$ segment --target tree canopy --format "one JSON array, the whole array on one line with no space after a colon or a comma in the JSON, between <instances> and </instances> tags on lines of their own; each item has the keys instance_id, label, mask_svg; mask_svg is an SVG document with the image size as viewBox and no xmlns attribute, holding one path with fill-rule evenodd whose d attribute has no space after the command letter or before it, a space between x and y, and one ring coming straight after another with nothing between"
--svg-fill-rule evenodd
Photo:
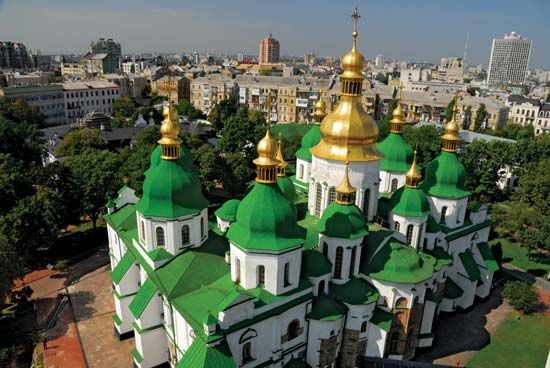
<instances>
[{"instance_id":1,"label":"tree canopy","mask_svg":"<svg viewBox=\"0 0 550 368\"><path fill-rule=\"evenodd\" d=\"M26 122L27 124L39 126L41 127L45 125L45 117L36 106L31 106L24 98L18 98L12 103L5 101L0 104L0 113L7 119L12 121L16 123L21 123Z\"/></svg>"},{"instance_id":2,"label":"tree canopy","mask_svg":"<svg viewBox=\"0 0 550 368\"><path fill-rule=\"evenodd\" d=\"M98 150L105 149L107 146L105 141L102 135L101 130L97 129L83 128L75 128L64 135L60 143L55 147L55 153L60 157L77 155L88 149L94 149Z\"/></svg>"},{"instance_id":3,"label":"tree canopy","mask_svg":"<svg viewBox=\"0 0 550 368\"><path fill-rule=\"evenodd\" d=\"M223 129L225 121L231 116L237 112L237 104L235 98L227 98L214 105L216 106L209 111L208 119L212 125L215 130L220 131Z\"/></svg>"}]
</instances>

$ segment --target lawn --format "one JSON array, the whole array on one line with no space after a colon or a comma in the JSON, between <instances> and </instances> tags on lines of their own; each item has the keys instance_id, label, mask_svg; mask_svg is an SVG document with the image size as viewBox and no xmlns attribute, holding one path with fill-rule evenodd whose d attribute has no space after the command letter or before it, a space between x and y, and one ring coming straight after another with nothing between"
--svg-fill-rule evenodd
<instances>
[{"instance_id":1,"label":"lawn","mask_svg":"<svg viewBox=\"0 0 550 368\"><path fill-rule=\"evenodd\" d=\"M491 338L490 344L485 347L475 354L471 361L467 365L468 368L503 367L515 367L519 368L544 367L547 357L550 344L550 318L544 316L543 314L537 313L530 315L521 316L517 320L518 313L514 312L510 317L501 324Z\"/></svg>"},{"instance_id":2,"label":"lawn","mask_svg":"<svg viewBox=\"0 0 550 368\"><path fill-rule=\"evenodd\" d=\"M535 257L539 257L538 260L543 261L543 256L537 254L533 255L530 261L528 257L528 249L520 246L516 243L504 238L500 238L490 241L491 245L497 242L501 243L503 251L503 260L510 263L531 273L536 276L542 277L550 271L550 260L546 259L546 263L541 262L537 262Z\"/></svg>"}]
</instances>

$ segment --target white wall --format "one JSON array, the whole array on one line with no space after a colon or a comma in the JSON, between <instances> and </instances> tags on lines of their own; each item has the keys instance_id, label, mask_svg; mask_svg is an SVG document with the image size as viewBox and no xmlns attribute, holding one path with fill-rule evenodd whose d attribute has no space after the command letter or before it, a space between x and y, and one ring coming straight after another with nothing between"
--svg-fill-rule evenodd
<instances>
[{"instance_id":1,"label":"white wall","mask_svg":"<svg viewBox=\"0 0 550 368\"><path fill-rule=\"evenodd\" d=\"M327 321L309 320L309 328L306 360L309 365L316 368L319 364L321 340L328 339L335 335L337 336L337 350L334 357L337 357L340 350L343 328L343 318L339 318L333 321Z\"/></svg>"},{"instance_id":2,"label":"white wall","mask_svg":"<svg viewBox=\"0 0 550 368\"><path fill-rule=\"evenodd\" d=\"M381 329L377 326L373 324L369 323L368 328L368 334L367 351L366 355L368 356L381 358L384 357L385 348L387 336L387 331Z\"/></svg>"},{"instance_id":3,"label":"white wall","mask_svg":"<svg viewBox=\"0 0 550 368\"><path fill-rule=\"evenodd\" d=\"M442 208L446 206L447 207L445 219L445 226L452 228L462 226L464 222L464 219L467 207L468 199L467 197L458 200L441 198L431 196L427 196L428 200L430 204L430 208L432 216L435 220L435 221L439 223L441 216Z\"/></svg>"},{"instance_id":4,"label":"white wall","mask_svg":"<svg viewBox=\"0 0 550 368\"><path fill-rule=\"evenodd\" d=\"M160 328L153 330L144 332L141 334L135 332L135 340L136 348L140 353L144 360L138 366L142 368L147 368L154 367L168 361L169 357L168 352L168 341L164 329Z\"/></svg>"},{"instance_id":5,"label":"white wall","mask_svg":"<svg viewBox=\"0 0 550 368\"><path fill-rule=\"evenodd\" d=\"M399 232L406 237L407 235L407 229L409 225L413 225L412 239L409 245L417 250L421 250L423 247L423 241L425 237L427 217L404 217L400 215L395 214L391 211L390 218L390 228L395 230L395 226L396 222L399 222Z\"/></svg>"},{"instance_id":6,"label":"white wall","mask_svg":"<svg viewBox=\"0 0 550 368\"><path fill-rule=\"evenodd\" d=\"M404 186L406 181L406 178L404 173L386 171L380 170L380 180L379 191L382 193L388 193L392 192L391 187L391 183L393 179L397 179L397 189L398 189Z\"/></svg>"},{"instance_id":7,"label":"white wall","mask_svg":"<svg viewBox=\"0 0 550 368\"><path fill-rule=\"evenodd\" d=\"M309 184L311 173L311 163L307 161L297 158L296 163L296 178L301 181L307 184ZM303 169L299 169L302 165Z\"/></svg>"},{"instance_id":8,"label":"white wall","mask_svg":"<svg viewBox=\"0 0 550 368\"><path fill-rule=\"evenodd\" d=\"M327 244L327 258L332 265L332 270L331 281L337 284L342 284L349 281L352 253L352 248L356 247L355 260L352 273L355 277L359 272L359 266L361 255L363 237L355 239L342 239L329 237L319 233L319 248L322 253L323 251L324 244ZM336 251L339 246L343 249L341 276L340 278L335 278L335 267Z\"/></svg>"}]
</instances>

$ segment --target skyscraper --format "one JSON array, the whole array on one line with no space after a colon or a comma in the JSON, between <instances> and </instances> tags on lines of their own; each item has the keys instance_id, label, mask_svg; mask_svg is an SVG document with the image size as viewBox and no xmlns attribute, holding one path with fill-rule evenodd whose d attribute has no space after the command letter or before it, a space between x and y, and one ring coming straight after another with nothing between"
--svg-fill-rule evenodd
<instances>
[{"instance_id":1,"label":"skyscraper","mask_svg":"<svg viewBox=\"0 0 550 368\"><path fill-rule=\"evenodd\" d=\"M279 41L273 38L270 32L269 37L265 38L260 41L259 64L263 64L278 63L280 59L280 46Z\"/></svg>"},{"instance_id":2,"label":"skyscraper","mask_svg":"<svg viewBox=\"0 0 550 368\"><path fill-rule=\"evenodd\" d=\"M522 84L524 83L529 63L532 41L524 38L515 32L505 35L503 39L493 39L491 53L488 75L488 85L517 84Z\"/></svg>"},{"instance_id":3,"label":"skyscraper","mask_svg":"<svg viewBox=\"0 0 550 368\"><path fill-rule=\"evenodd\" d=\"M0 68L11 68L22 69L30 67L30 58L26 48L24 44L8 41L0 41Z\"/></svg>"},{"instance_id":4,"label":"skyscraper","mask_svg":"<svg viewBox=\"0 0 550 368\"><path fill-rule=\"evenodd\" d=\"M376 56L375 63L376 68L383 68L385 63L385 59L383 55L380 54Z\"/></svg>"},{"instance_id":5,"label":"skyscraper","mask_svg":"<svg viewBox=\"0 0 550 368\"><path fill-rule=\"evenodd\" d=\"M121 51L121 47L120 43L116 42L112 39L108 39L100 38L97 42L92 41L90 44L90 52L94 54L111 54L115 56L120 59L122 56Z\"/></svg>"}]
</instances>

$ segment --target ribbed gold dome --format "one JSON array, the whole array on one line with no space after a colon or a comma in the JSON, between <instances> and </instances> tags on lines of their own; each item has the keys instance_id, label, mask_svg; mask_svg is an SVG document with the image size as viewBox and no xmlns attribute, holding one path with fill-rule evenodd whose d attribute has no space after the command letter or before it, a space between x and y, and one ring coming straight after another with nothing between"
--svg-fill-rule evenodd
<instances>
[{"instance_id":1,"label":"ribbed gold dome","mask_svg":"<svg viewBox=\"0 0 550 368\"><path fill-rule=\"evenodd\" d=\"M355 201L356 190L351 184L349 178L349 162L346 162L346 165L343 179L341 183L336 187L336 195L337 193L336 202L340 204L352 205Z\"/></svg>"},{"instance_id":2,"label":"ribbed gold dome","mask_svg":"<svg viewBox=\"0 0 550 368\"><path fill-rule=\"evenodd\" d=\"M162 138L156 142L162 146L162 153L161 158L164 159L171 160L179 158L181 139L179 138L180 128L179 122L177 122L178 116L177 112L170 102L164 107L163 112L164 119L161 125L160 131Z\"/></svg>"},{"instance_id":3,"label":"ribbed gold dome","mask_svg":"<svg viewBox=\"0 0 550 368\"><path fill-rule=\"evenodd\" d=\"M382 156L375 146L375 141L378 134L378 128L376 123L367 113L363 107L361 100L362 92L364 58L356 49L357 25L358 13L356 8L354 16L353 49L343 57L342 64L344 71L340 77L341 84L340 101L335 110L325 117L321 125L321 142L311 149L311 153L317 157L338 161L363 162L379 160Z\"/></svg>"},{"instance_id":4,"label":"ribbed gold dome","mask_svg":"<svg viewBox=\"0 0 550 368\"><path fill-rule=\"evenodd\" d=\"M400 90L396 108L392 111L393 117L390 123L390 131L394 133L402 133L404 129L405 115L401 104L402 96L402 92L403 86L404 85L400 84L399 89Z\"/></svg>"},{"instance_id":5,"label":"ribbed gold dome","mask_svg":"<svg viewBox=\"0 0 550 368\"><path fill-rule=\"evenodd\" d=\"M260 140L257 146L258 157L253 162L257 168L257 174L256 181L263 183L276 183L276 178L277 168L280 163L276 158L278 147L277 141L272 138L270 131L268 126L265 137Z\"/></svg>"},{"instance_id":6,"label":"ribbed gold dome","mask_svg":"<svg viewBox=\"0 0 550 368\"><path fill-rule=\"evenodd\" d=\"M313 114L315 124L321 124L321 123L327 114L326 109L326 103L325 103L323 94L321 92L319 99L316 103L315 106L315 110Z\"/></svg>"},{"instance_id":7,"label":"ribbed gold dome","mask_svg":"<svg viewBox=\"0 0 550 368\"><path fill-rule=\"evenodd\" d=\"M445 151L454 152L457 150L460 139L459 133L460 129L459 125L457 121L458 104L459 98L459 92L456 93L455 99L455 103L452 112L452 117L450 121L446 124L444 129L445 133L442 137L443 141L443 145L442 149Z\"/></svg>"}]
</instances>

